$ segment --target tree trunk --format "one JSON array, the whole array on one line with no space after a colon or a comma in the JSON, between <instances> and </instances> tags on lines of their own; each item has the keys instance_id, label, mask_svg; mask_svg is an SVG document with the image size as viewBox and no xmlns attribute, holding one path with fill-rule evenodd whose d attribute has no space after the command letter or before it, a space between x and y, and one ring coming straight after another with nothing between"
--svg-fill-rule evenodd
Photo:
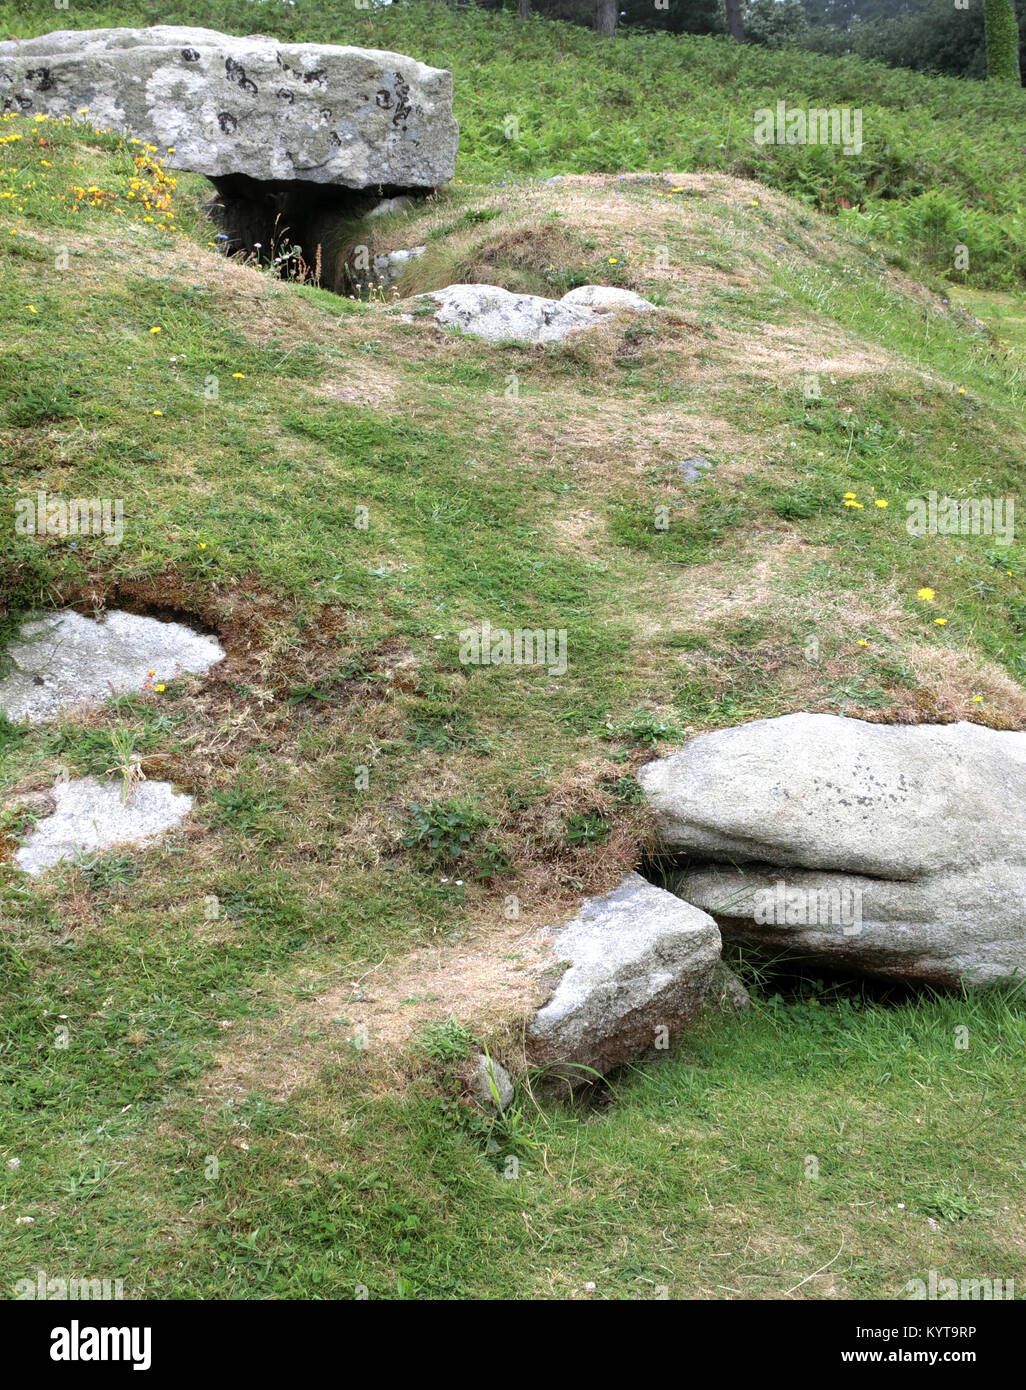
<instances>
[{"instance_id":1,"label":"tree trunk","mask_svg":"<svg viewBox=\"0 0 1026 1390\"><path fill-rule=\"evenodd\" d=\"M1021 83L1018 51L1019 41L1018 25L1012 0L984 0L984 15L988 81Z\"/></svg>"},{"instance_id":2,"label":"tree trunk","mask_svg":"<svg viewBox=\"0 0 1026 1390\"><path fill-rule=\"evenodd\" d=\"M615 35L618 21L618 0L596 0L594 27L596 32L605 35Z\"/></svg>"},{"instance_id":3,"label":"tree trunk","mask_svg":"<svg viewBox=\"0 0 1026 1390\"><path fill-rule=\"evenodd\" d=\"M740 43L744 43L744 33L741 0L725 0L726 17L729 33L734 40Z\"/></svg>"},{"instance_id":4,"label":"tree trunk","mask_svg":"<svg viewBox=\"0 0 1026 1390\"><path fill-rule=\"evenodd\" d=\"M518 17L522 20L528 20L530 13L530 0L518 0Z\"/></svg>"}]
</instances>

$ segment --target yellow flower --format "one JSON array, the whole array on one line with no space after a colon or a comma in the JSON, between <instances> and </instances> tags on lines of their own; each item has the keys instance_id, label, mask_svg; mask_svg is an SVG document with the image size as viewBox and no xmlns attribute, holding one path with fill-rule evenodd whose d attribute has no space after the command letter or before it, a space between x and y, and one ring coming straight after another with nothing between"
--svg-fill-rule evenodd
<instances>
[{"instance_id":1,"label":"yellow flower","mask_svg":"<svg viewBox=\"0 0 1026 1390\"><path fill-rule=\"evenodd\" d=\"M857 494L854 492L848 491L843 494L844 500L854 500Z\"/></svg>"},{"instance_id":2,"label":"yellow flower","mask_svg":"<svg viewBox=\"0 0 1026 1390\"><path fill-rule=\"evenodd\" d=\"M983 701L984 697L981 695L975 695L971 698L973 703L978 703Z\"/></svg>"},{"instance_id":3,"label":"yellow flower","mask_svg":"<svg viewBox=\"0 0 1026 1390\"><path fill-rule=\"evenodd\" d=\"M926 587L922 587L917 592L917 597L926 602L932 602L935 598L935 592L932 588Z\"/></svg>"},{"instance_id":4,"label":"yellow flower","mask_svg":"<svg viewBox=\"0 0 1026 1390\"><path fill-rule=\"evenodd\" d=\"M38 314L38 311L34 305L29 305L28 308L29 312L33 314Z\"/></svg>"},{"instance_id":5,"label":"yellow flower","mask_svg":"<svg viewBox=\"0 0 1026 1390\"><path fill-rule=\"evenodd\" d=\"M618 263L618 258L611 257L607 260L609 264L613 265Z\"/></svg>"},{"instance_id":6,"label":"yellow flower","mask_svg":"<svg viewBox=\"0 0 1026 1390\"><path fill-rule=\"evenodd\" d=\"M958 394L965 394L965 388L959 386L958 390Z\"/></svg>"},{"instance_id":7,"label":"yellow flower","mask_svg":"<svg viewBox=\"0 0 1026 1390\"><path fill-rule=\"evenodd\" d=\"M198 548L202 550L207 548L207 543L203 542L198 543Z\"/></svg>"},{"instance_id":8,"label":"yellow flower","mask_svg":"<svg viewBox=\"0 0 1026 1390\"><path fill-rule=\"evenodd\" d=\"M875 502L875 506L882 509L888 507L888 502L884 499L876 498Z\"/></svg>"},{"instance_id":9,"label":"yellow flower","mask_svg":"<svg viewBox=\"0 0 1026 1390\"><path fill-rule=\"evenodd\" d=\"M166 688L164 683L159 683L153 688L158 692L163 692Z\"/></svg>"},{"instance_id":10,"label":"yellow flower","mask_svg":"<svg viewBox=\"0 0 1026 1390\"><path fill-rule=\"evenodd\" d=\"M163 412L158 409L154 409L152 413L155 416L162 416Z\"/></svg>"},{"instance_id":11,"label":"yellow flower","mask_svg":"<svg viewBox=\"0 0 1026 1390\"><path fill-rule=\"evenodd\" d=\"M857 645L863 647L867 647L870 645L868 641L864 639L858 639Z\"/></svg>"},{"instance_id":12,"label":"yellow flower","mask_svg":"<svg viewBox=\"0 0 1026 1390\"><path fill-rule=\"evenodd\" d=\"M232 374L233 379L245 379L244 375L240 372L236 372Z\"/></svg>"},{"instance_id":13,"label":"yellow flower","mask_svg":"<svg viewBox=\"0 0 1026 1390\"><path fill-rule=\"evenodd\" d=\"M945 618L941 618L939 617L934 619L934 623L937 625L946 625L948 620Z\"/></svg>"},{"instance_id":14,"label":"yellow flower","mask_svg":"<svg viewBox=\"0 0 1026 1390\"><path fill-rule=\"evenodd\" d=\"M156 334L161 332L162 330L160 326L152 326L149 331L152 334Z\"/></svg>"}]
</instances>

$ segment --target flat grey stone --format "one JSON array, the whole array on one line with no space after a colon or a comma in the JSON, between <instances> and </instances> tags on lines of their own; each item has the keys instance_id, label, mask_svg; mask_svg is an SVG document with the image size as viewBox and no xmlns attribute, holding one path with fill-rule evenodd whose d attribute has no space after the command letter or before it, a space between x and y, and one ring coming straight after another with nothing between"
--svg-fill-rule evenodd
<instances>
[{"instance_id":1,"label":"flat grey stone","mask_svg":"<svg viewBox=\"0 0 1026 1390\"><path fill-rule=\"evenodd\" d=\"M631 872L616 891L587 900L578 916L555 935L553 945L559 960L568 964L548 1001L528 1023L526 1031L527 1055L532 1064L550 1067L553 1074L579 1085L592 1079L582 1067L603 1074L619 1064L633 1060L684 1025L698 1009L709 987L720 956L721 940L714 920L705 913Z\"/></svg>"},{"instance_id":2,"label":"flat grey stone","mask_svg":"<svg viewBox=\"0 0 1026 1390\"><path fill-rule=\"evenodd\" d=\"M911 880L941 870L1023 856L1026 827L1026 734L993 730L965 722L947 725L885 725L826 714L797 713L697 736L680 752L642 767L637 776L656 814L658 832L666 848L710 855Z\"/></svg>"},{"instance_id":3,"label":"flat grey stone","mask_svg":"<svg viewBox=\"0 0 1026 1390\"><path fill-rule=\"evenodd\" d=\"M149 684L164 683L183 673L200 674L225 657L225 652L214 638L197 634L184 625L113 610L100 622L68 610L31 619L24 623L4 655L13 664L0 681L0 709L12 722L49 720L60 714L98 706L114 694L141 691Z\"/></svg>"},{"instance_id":4,"label":"flat grey stone","mask_svg":"<svg viewBox=\"0 0 1026 1390\"><path fill-rule=\"evenodd\" d=\"M641 767L637 777L653 810L662 850L684 855L675 891L714 915L726 937L828 966L946 985L985 985L1026 972L1026 735L971 724L891 726L824 714L800 713L701 735L676 754Z\"/></svg>"},{"instance_id":5,"label":"flat grey stone","mask_svg":"<svg viewBox=\"0 0 1026 1390\"><path fill-rule=\"evenodd\" d=\"M184 819L192 807L191 796L176 793L169 783L148 781L136 784L126 802L120 780L104 782L91 777L56 784L52 794L56 802L56 811L53 815L38 822L24 845L15 853L15 863L28 874L37 875L59 862L125 843L147 843Z\"/></svg>"},{"instance_id":6,"label":"flat grey stone","mask_svg":"<svg viewBox=\"0 0 1026 1390\"><path fill-rule=\"evenodd\" d=\"M954 988L965 986L979 988L1026 975L1026 872L1021 864L993 864L933 874L912 882L803 870L702 864L678 874L673 890L708 911L717 921L725 939L756 953L843 971ZM765 905L775 898L782 883L785 909L766 922ZM787 922L788 896L799 904L803 921ZM858 920L849 907L858 902Z\"/></svg>"},{"instance_id":7,"label":"flat grey stone","mask_svg":"<svg viewBox=\"0 0 1026 1390\"><path fill-rule=\"evenodd\" d=\"M677 467L688 482L695 482L700 480L704 472L712 467L711 461L703 456L697 455L682 461Z\"/></svg>"},{"instance_id":8,"label":"flat grey stone","mask_svg":"<svg viewBox=\"0 0 1026 1390\"><path fill-rule=\"evenodd\" d=\"M432 189L453 177L459 130L452 114L452 75L393 52L325 44L281 43L265 34L239 38L206 28L159 25L151 27L60 31L27 40L0 42L0 81L4 98L22 113L74 117L84 107L96 125L126 131L166 152L171 167L215 177L241 176L260 181L297 181L363 189L380 184Z\"/></svg>"},{"instance_id":9,"label":"flat grey stone","mask_svg":"<svg viewBox=\"0 0 1026 1390\"><path fill-rule=\"evenodd\" d=\"M628 309L638 312L655 312L657 307L636 293L622 288L590 284L578 287L566 293L559 302L565 306L576 308L588 308L601 312L608 312L619 309Z\"/></svg>"},{"instance_id":10,"label":"flat grey stone","mask_svg":"<svg viewBox=\"0 0 1026 1390\"><path fill-rule=\"evenodd\" d=\"M594 326L608 313L621 309L653 311L657 308L641 297L615 287L585 286L570 292L560 300L525 294L516 294L497 286L480 284L457 284L416 298L433 298L440 306L434 316L439 323L459 328L462 332L495 343L506 341L537 343L560 341L570 334Z\"/></svg>"}]
</instances>

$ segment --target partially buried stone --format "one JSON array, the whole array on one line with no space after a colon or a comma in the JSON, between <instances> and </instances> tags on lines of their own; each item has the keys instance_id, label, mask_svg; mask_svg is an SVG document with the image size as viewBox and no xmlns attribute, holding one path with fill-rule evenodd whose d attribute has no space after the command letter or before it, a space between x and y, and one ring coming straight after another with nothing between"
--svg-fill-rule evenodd
<instances>
[{"instance_id":1,"label":"partially buried stone","mask_svg":"<svg viewBox=\"0 0 1026 1390\"><path fill-rule=\"evenodd\" d=\"M17 636L4 655L8 671L0 667L0 710L13 722L43 722L63 713L96 707L116 693L138 692L155 683L166 682L183 673L200 674L224 658L225 652L214 638L196 633L185 625L119 611L110 612L102 622L68 610L38 616L23 623Z\"/></svg>"},{"instance_id":2,"label":"partially buried stone","mask_svg":"<svg viewBox=\"0 0 1026 1390\"><path fill-rule=\"evenodd\" d=\"M90 777L56 784L52 793L56 806L54 814L38 822L26 842L15 854L15 863L28 874L37 875L65 860L70 860L123 843L147 843L182 821L192 808L192 798L176 793L170 783L144 782L134 787L126 799L121 781L102 782Z\"/></svg>"},{"instance_id":3,"label":"partially buried stone","mask_svg":"<svg viewBox=\"0 0 1026 1390\"><path fill-rule=\"evenodd\" d=\"M703 456L697 455L680 462L678 468L688 482L695 482L700 480L704 472L713 466L711 461Z\"/></svg>"}]
</instances>

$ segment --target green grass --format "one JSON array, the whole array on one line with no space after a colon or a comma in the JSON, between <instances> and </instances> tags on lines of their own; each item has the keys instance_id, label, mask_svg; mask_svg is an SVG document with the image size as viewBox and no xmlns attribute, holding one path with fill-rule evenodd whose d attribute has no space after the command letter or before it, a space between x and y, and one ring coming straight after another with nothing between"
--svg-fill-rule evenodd
<instances>
[{"instance_id":1,"label":"green grass","mask_svg":"<svg viewBox=\"0 0 1026 1390\"><path fill-rule=\"evenodd\" d=\"M402 1298L580 1298L591 1281L597 1298L902 1298L906 1282L934 1270L1007 1278L1018 1273L1023 1165L1016 1117L1021 1091L1022 1010L999 997L886 1006L814 997L787 1003L765 999L743 1020L707 1015L674 1053L625 1072L598 1108L539 1108L522 1095L523 1115L512 1135L478 1125L439 1094L429 1069L400 1094L368 1104L347 1101L360 1065L352 1051L317 1085L283 1106L250 1094L244 1102L204 1109L195 1099L169 1106L157 1097L170 1083L187 1091L199 1040L187 1017L170 1022L163 1007L140 999L132 1018L154 1038L129 1049L118 1034L128 1020L110 1010L62 1056L38 1064L34 1082L18 1077L18 1090L35 1116L15 1147L22 1164L4 1183L8 1211L38 1213L35 1227L18 1227L8 1254L10 1278L36 1268L110 1270L124 1278L129 1296L273 1298ZM87 1121L58 1146L40 1130L40 1109L76 1107L83 1052L94 1053ZM440 1023L422 1042L434 1066L451 1063L466 1043L460 1028ZM51 1210L63 1221L60 1251L54 1247ZM969 1028L969 1050L954 1046L958 1027Z\"/></svg>"},{"instance_id":2,"label":"green grass","mask_svg":"<svg viewBox=\"0 0 1026 1390\"><path fill-rule=\"evenodd\" d=\"M458 185L390 227L386 250L439 231L440 263L483 257L496 276L623 277L667 306L644 335L628 324L544 351L484 346L221 262L198 215L204 181L179 178L163 230L122 203L134 154L111 135L10 120L1 160L20 197L0 202L0 382L0 510L30 491L125 498L124 544L17 537L0 552L4 633L26 609L70 602L176 613L220 634L229 658L206 682L183 680L50 726L0 726L0 838L12 849L61 770L119 778L134 761L195 797L188 833L63 867L33 884L0 862L2 1288L37 1270L123 1278L129 1296L518 1297L600 1297L892 1297L927 1270L1013 1277L1020 1248L1022 1002L1001 996L894 1003L811 988L791 999L764 987L743 1019L708 1011L678 1044L616 1077L612 1094L566 1109L519 1086L515 1118L493 1125L458 1102L451 1072L471 1040L514 1065L508 1033L464 1018L458 966L518 911L524 932L555 923L641 861L646 830L633 771L695 731L798 709L1026 725L1026 555L985 536L908 536L904 501L932 489L958 496L1015 495L1023 468L1022 366L1010 328L993 336L938 294L897 274L864 236L782 197L713 174L675 196L658 180L612 188ZM567 630L569 671L461 665L460 630L483 622ZM395 1033L355 1046L364 1006L396 989ZM59 194L84 183L112 195L71 209ZM676 465L699 452L716 467L685 485ZM564 217L566 239L529 242L551 213ZM429 978L412 952L428 946L452 967ZM651 272L657 245L669 246L676 278ZM818 363L821 397L805 399L802 379Z\"/></svg>"}]
</instances>

